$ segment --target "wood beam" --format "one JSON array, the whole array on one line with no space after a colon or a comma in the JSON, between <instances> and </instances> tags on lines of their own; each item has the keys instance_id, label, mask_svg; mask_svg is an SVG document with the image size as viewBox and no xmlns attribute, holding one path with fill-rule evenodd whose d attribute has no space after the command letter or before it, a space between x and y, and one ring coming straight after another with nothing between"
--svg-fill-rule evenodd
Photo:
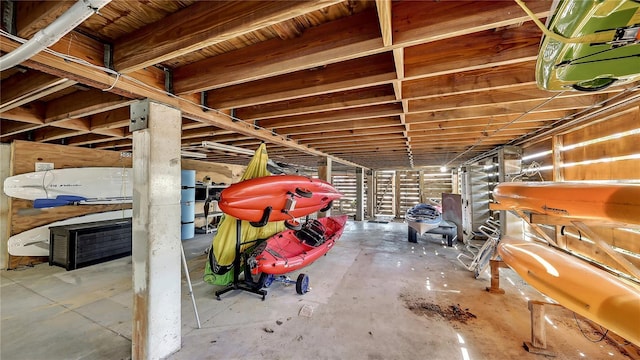
<instances>
[{"instance_id":1,"label":"wood beam","mask_svg":"<svg viewBox=\"0 0 640 360\"><path fill-rule=\"evenodd\" d=\"M525 85L535 85L535 62L526 62L501 66L495 68L487 69L466 71L460 73L443 75L414 80L407 80L403 82L403 92L404 98L409 99L421 98L440 96L444 94L458 94L509 88L512 87L519 87Z\"/></svg>"},{"instance_id":2,"label":"wood beam","mask_svg":"<svg viewBox=\"0 0 640 360\"><path fill-rule=\"evenodd\" d=\"M481 145L487 147L489 150L504 143L504 142L512 139L506 136L502 138L495 137L485 138L475 137L471 139L464 139L456 136L451 139L444 137L440 140L436 140L423 142L413 142L412 147L417 151L433 148L445 148L453 146L464 146L468 148L475 148ZM447 142L447 146L439 146L439 144L443 142Z\"/></svg>"},{"instance_id":3,"label":"wood beam","mask_svg":"<svg viewBox=\"0 0 640 360\"><path fill-rule=\"evenodd\" d=\"M311 125L302 127L290 128L283 128L278 130L278 134L288 136L292 136L301 134L305 134L323 132L329 130L350 130L374 128L387 128L385 127L400 125L400 121L398 117L387 117L383 118L377 118L374 122L367 119L355 120L333 123L329 129L325 124L317 125Z\"/></svg>"},{"instance_id":4,"label":"wood beam","mask_svg":"<svg viewBox=\"0 0 640 360\"><path fill-rule=\"evenodd\" d=\"M368 119L398 115L402 113L402 107L400 103L394 103L392 104L386 104L332 111L326 112L292 116L281 118L276 118L259 121L258 125L264 128L271 129L277 129L289 127L295 127L320 124L328 124L327 127L331 127L330 123L353 120Z\"/></svg>"},{"instance_id":5,"label":"wood beam","mask_svg":"<svg viewBox=\"0 0 640 360\"><path fill-rule=\"evenodd\" d=\"M383 45L386 47L393 45L393 41L392 34L393 36L392 19L392 6L391 0L376 0L376 8L378 15L378 20L383 41Z\"/></svg>"},{"instance_id":6,"label":"wood beam","mask_svg":"<svg viewBox=\"0 0 640 360\"><path fill-rule=\"evenodd\" d=\"M396 125L392 126L375 128L368 128L348 130L340 130L334 129L322 132L296 135L292 137L303 144L306 141L317 139L337 139L363 137L395 133L399 134L405 132L405 127L402 125Z\"/></svg>"},{"instance_id":7,"label":"wood beam","mask_svg":"<svg viewBox=\"0 0 640 360\"><path fill-rule=\"evenodd\" d=\"M483 142L490 141L494 142L503 141L508 141L512 139L528 133L528 131L520 129L509 129L496 132L490 132L479 130L469 131L465 134L453 133L448 133L440 134L433 132L429 133L417 134L410 133L412 145L417 147L421 143L429 143L445 141L452 143L468 143L473 144L479 141Z\"/></svg>"},{"instance_id":8,"label":"wood beam","mask_svg":"<svg viewBox=\"0 0 640 360\"><path fill-rule=\"evenodd\" d=\"M336 0L301 0L299 1L278 1L196 2L192 5L174 13L158 22L153 23L125 36L114 44L114 58L115 68L120 72L126 73L157 64L254 31L340 2Z\"/></svg>"},{"instance_id":9,"label":"wood beam","mask_svg":"<svg viewBox=\"0 0 640 360\"><path fill-rule=\"evenodd\" d=\"M25 122L33 124L43 124L45 117L45 107L43 103L39 102L34 102L27 105L22 106L6 111L0 112L0 118L10 120Z\"/></svg>"},{"instance_id":10,"label":"wood beam","mask_svg":"<svg viewBox=\"0 0 640 360\"><path fill-rule=\"evenodd\" d=\"M85 146L89 145L96 148L95 144L99 144L109 142L113 142L114 140L113 135L105 136L101 134L93 133L85 134L68 138L66 142L67 145L78 146ZM131 144L131 140L128 140L130 146Z\"/></svg>"},{"instance_id":11,"label":"wood beam","mask_svg":"<svg viewBox=\"0 0 640 360\"><path fill-rule=\"evenodd\" d=\"M49 142L53 141L67 138L73 136L85 134L90 131L84 130L72 130L65 128L54 128L48 127L46 128L42 128L35 131L33 139L37 142Z\"/></svg>"},{"instance_id":12,"label":"wood beam","mask_svg":"<svg viewBox=\"0 0 640 360\"><path fill-rule=\"evenodd\" d=\"M470 119L481 117L486 117L506 115L522 115L533 108L533 105L527 109L521 109L522 105L514 104L510 104L506 106L495 105L477 108L463 108L456 110L449 110L430 112L406 114L406 122L410 124L422 122L427 122L451 120ZM566 104L558 103L557 108L550 104L545 107L545 111L535 110L536 113L543 112L548 110L553 112L566 110L571 111L582 108L586 108L590 105L584 105L581 107L567 107Z\"/></svg>"},{"instance_id":13,"label":"wood beam","mask_svg":"<svg viewBox=\"0 0 640 360\"><path fill-rule=\"evenodd\" d=\"M53 123L48 123L50 129L57 128L62 128L72 130L78 130L86 132L90 132L90 124L88 119L77 119L72 119L58 120Z\"/></svg>"},{"instance_id":14,"label":"wood beam","mask_svg":"<svg viewBox=\"0 0 640 360\"><path fill-rule=\"evenodd\" d=\"M130 110L128 106L124 106L119 108L94 114L88 117L90 124L90 128L92 132L97 132L106 129L112 129L117 128L128 127L130 122Z\"/></svg>"},{"instance_id":15,"label":"wood beam","mask_svg":"<svg viewBox=\"0 0 640 360\"><path fill-rule=\"evenodd\" d=\"M225 109L243 107L271 102L305 97L330 92L341 91L372 86L389 83L395 79L395 71L393 67L392 56L390 52L356 59L343 62L339 64L330 64L318 69L312 69L300 71L265 79L208 91L208 106L217 109Z\"/></svg>"},{"instance_id":16,"label":"wood beam","mask_svg":"<svg viewBox=\"0 0 640 360\"><path fill-rule=\"evenodd\" d=\"M124 94L141 98L149 98L162 103L171 105L181 109L184 117L197 121L252 136L256 138L278 143L312 155L321 156L327 155L288 140L284 137L274 138L270 131L260 130L241 122L234 122L228 117L216 112L203 112L201 108L193 102L192 98L177 97L166 95L159 85L152 82L145 82L146 85L142 85L137 81L133 81L123 77L114 82L114 78L102 71L87 67L73 62L69 62L45 52L41 52L24 62L24 66L44 72L71 79L98 88L106 88L113 87L111 93ZM15 50L20 44L0 35L0 51L9 52ZM349 164L356 167L362 165L350 163L348 160L335 158L337 162ZM107 145L107 147L118 147L122 142L116 141ZM129 141L122 146L131 146Z\"/></svg>"},{"instance_id":17,"label":"wood beam","mask_svg":"<svg viewBox=\"0 0 640 360\"><path fill-rule=\"evenodd\" d=\"M341 144L337 145L327 144L317 144L317 146L312 146L317 149L322 149L327 152L332 153L341 153L348 152L352 150L361 151L366 151L370 150L375 151L380 151L384 149L391 150L397 150L399 146L403 146L405 139L399 138L394 141L389 141L381 143L376 141L370 142L366 141L362 141L354 142L350 144Z\"/></svg>"},{"instance_id":18,"label":"wood beam","mask_svg":"<svg viewBox=\"0 0 640 360\"><path fill-rule=\"evenodd\" d=\"M544 112L524 114L498 115L494 115L487 117L482 117L453 120L431 120L427 117L421 118L416 118L415 121L408 125L409 130L427 130L436 127L439 129L456 128L463 128L468 125L473 126L482 124L486 125L493 124L505 124L513 121L520 123L531 121L555 121L571 114L571 111L552 111L548 112Z\"/></svg>"},{"instance_id":19,"label":"wood beam","mask_svg":"<svg viewBox=\"0 0 640 360\"><path fill-rule=\"evenodd\" d=\"M135 99L126 98L122 96L109 93L97 90L88 90L90 91L76 92L51 101L46 104L46 115L45 113L46 122L82 117L127 106L136 101Z\"/></svg>"},{"instance_id":20,"label":"wood beam","mask_svg":"<svg viewBox=\"0 0 640 360\"><path fill-rule=\"evenodd\" d=\"M19 106L32 102L46 96L74 85L76 82L42 73L33 71L29 71L25 73L18 73L0 82L0 112L7 111Z\"/></svg>"},{"instance_id":21,"label":"wood beam","mask_svg":"<svg viewBox=\"0 0 640 360\"><path fill-rule=\"evenodd\" d=\"M444 95L427 98L421 98L408 100L409 112L426 111L433 111L455 109L463 107L480 106L488 104L497 104L516 103L535 100L543 101L556 94L541 90L532 84L527 85L498 89L460 94ZM567 98L576 98L584 96L588 97L594 95L591 93L568 91L556 97L556 99ZM609 93L617 93L623 90L619 88L611 88L598 92L598 94Z\"/></svg>"},{"instance_id":22,"label":"wood beam","mask_svg":"<svg viewBox=\"0 0 640 360\"><path fill-rule=\"evenodd\" d=\"M307 29L299 38L284 40L277 38L229 52L177 68L174 72L174 88L177 94L199 92L275 76L295 71L313 68L381 52L380 31L376 24L374 9Z\"/></svg>"},{"instance_id":23,"label":"wood beam","mask_svg":"<svg viewBox=\"0 0 640 360\"><path fill-rule=\"evenodd\" d=\"M606 95L600 94L587 96L571 97L560 98L562 97L542 99L524 100L517 102L502 103L502 102L479 104L474 106L460 107L454 109L440 110L441 109L432 110L432 105L427 101L419 101L413 102L411 109L411 115L417 115L423 112L427 112L431 114L446 113L460 114L459 117L464 118L469 114L473 117L500 115L519 113L553 111L561 111L565 110L570 111L589 107L598 102L606 99ZM407 119L407 122L411 123L412 119Z\"/></svg>"},{"instance_id":24,"label":"wood beam","mask_svg":"<svg viewBox=\"0 0 640 360\"><path fill-rule=\"evenodd\" d=\"M375 105L395 102L396 98L393 93L393 88L389 83L375 86L350 90L334 92L307 97L240 108L236 109L236 115L240 120L249 121L311 113L371 105Z\"/></svg>"},{"instance_id":25,"label":"wood beam","mask_svg":"<svg viewBox=\"0 0 640 360\"><path fill-rule=\"evenodd\" d=\"M407 47L412 45L475 33L480 31L498 28L522 23L530 20L528 16L515 2L505 1L484 1L480 2L452 1L429 2L423 1L404 1L393 3L392 12L393 16L394 44ZM550 6L548 1L540 0L527 1L527 6L540 18L549 15Z\"/></svg>"},{"instance_id":26,"label":"wood beam","mask_svg":"<svg viewBox=\"0 0 640 360\"><path fill-rule=\"evenodd\" d=\"M38 124L17 122L2 120L0 123L0 138L7 139L16 135L36 130L47 125L42 124Z\"/></svg>"},{"instance_id":27,"label":"wood beam","mask_svg":"<svg viewBox=\"0 0 640 360\"><path fill-rule=\"evenodd\" d=\"M392 133L390 134L382 134L374 136L367 136L342 138L312 139L314 140L301 141L301 143L309 145L315 148L317 148L328 145L338 145L340 144L349 145L360 142L363 143L370 143L375 144L389 141L404 140L403 133Z\"/></svg>"},{"instance_id":28,"label":"wood beam","mask_svg":"<svg viewBox=\"0 0 640 360\"><path fill-rule=\"evenodd\" d=\"M545 122L533 122L517 123L518 122L510 124L494 124L486 125L488 124L470 126L463 128L457 128L441 129L437 128L427 129L422 129L415 131L409 131L408 135L410 136L412 140L417 140L417 137L422 137L426 136L435 137L443 135L458 135L465 136L470 133L477 131L479 131L484 134L491 134L497 131L507 130L505 129L514 130L519 130L525 133L538 129L547 125Z\"/></svg>"},{"instance_id":29,"label":"wood beam","mask_svg":"<svg viewBox=\"0 0 640 360\"><path fill-rule=\"evenodd\" d=\"M16 1L16 27L17 35L22 38L29 39L38 31L49 25L56 19L70 8L76 1L72 0L66 0L62 1Z\"/></svg>"},{"instance_id":30,"label":"wood beam","mask_svg":"<svg viewBox=\"0 0 640 360\"><path fill-rule=\"evenodd\" d=\"M541 32L534 23L530 21L522 25L499 29L491 29L454 38L450 38L406 48L404 52L405 76L408 80L428 76L433 76L487 68L536 60L539 50Z\"/></svg>"}]
</instances>

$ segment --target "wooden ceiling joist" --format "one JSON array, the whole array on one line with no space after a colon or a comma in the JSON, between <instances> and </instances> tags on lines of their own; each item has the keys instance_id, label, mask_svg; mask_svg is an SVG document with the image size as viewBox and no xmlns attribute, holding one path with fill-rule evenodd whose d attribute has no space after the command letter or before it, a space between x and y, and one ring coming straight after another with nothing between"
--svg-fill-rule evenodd
<instances>
[{"instance_id":1,"label":"wooden ceiling joist","mask_svg":"<svg viewBox=\"0 0 640 360\"><path fill-rule=\"evenodd\" d=\"M366 11L351 17L338 20L309 29L298 38L285 40L277 38L177 68L174 73L175 81L174 87L177 94L192 93L215 89L276 76L286 73L324 66L330 64L381 52L380 30L375 23L375 11ZM343 29L350 29L347 34Z\"/></svg>"},{"instance_id":2,"label":"wooden ceiling joist","mask_svg":"<svg viewBox=\"0 0 640 360\"><path fill-rule=\"evenodd\" d=\"M393 88L389 83L376 86L343 91L334 92L279 102L275 102L236 109L235 112L238 118L245 121L249 121L305 114L374 105L389 103L397 101L393 92Z\"/></svg>"},{"instance_id":3,"label":"wooden ceiling joist","mask_svg":"<svg viewBox=\"0 0 640 360\"><path fill-rule=\"evenodd\" d=\"M182 148L205 153L209 158L245 164L247 157L206 150L200 145L206 140L252 149L265 141L273 158L283 162L296 161L317 166L318 160L328 156L341 166L381 168L455 165L502 145L539 139L566 131L566 124L583 124L576 116L599 116L640 103L632 91L621 92L638 84L618 86L594 93L542 91L536 86L535 71L541 32L515 1L464 2L456 1L326 0L286 1L112 1L50 47L56 54L46 50L0 75L0 137L3 143L18 139L131 151L129 104L145 97L182 111ZM28 38L52 22L76 0L60 1L15 1L18 36ZM527 6L541 19L549 15L549 0L527 0ZM0 53L15 51L20 43L0 35ZM115 72L104 66L112 53ZM105 44L114 51L105 53Z\"/></svg>"},{"instance_id":4,"label":"wooden ceiling joist","mask_svg":"<svg viewBox=\"0 0 640 360\"><path fill-rule=\"evenodd\" d=\"M346 61L339 64L330 64L317 68L308 69L274 77L208 91L208 106L217 109L229 109L316 95L328 92L342 91L372 86L391 82L395 77L395 72L390 51L389 52Z\"/></svg>"},{"instance_id":5,"label":"wooden ceiling joist","mask_svg":"<svg viewBox=\"0 0 640 360\"><path fill-rule=\"evenodd\" d=\"M398 103L392 103L390 104L376 105L365 107L355 108L319 113L291 116L283 118L275 118L258 121L256 125L269 129L278 129L290 127L302 127L310 125L327 124L327 129L331 128L331 124L335 122L339 122L355 120L370 119L374 121L373 119L381 117L387 118L391 116L403 114L402 105Z\"/></svg>"},{"instance_id":6,"label":"wooden ceiling joist","mask_svg":"<svg viewBox=\"0 0 640 360\"><path fill-rule=\"evenodd\" d=\"M114 44L114 61L116 69L120 72L126 73L154 65L253 31L339 2L335 0L302 0L294 2L281 1L197 2L190 6L172 14L162 21L150 24L123 38ZM245 21L248 16L252 22Z\"/></svg>"}]
</instances>

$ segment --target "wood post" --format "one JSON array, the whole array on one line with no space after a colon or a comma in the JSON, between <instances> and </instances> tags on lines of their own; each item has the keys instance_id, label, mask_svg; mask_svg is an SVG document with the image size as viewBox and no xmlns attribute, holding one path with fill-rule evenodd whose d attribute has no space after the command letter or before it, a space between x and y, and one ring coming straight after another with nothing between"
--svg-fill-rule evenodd
<instances>
[{"instance_id":1,"label":"wood post","mask_svg":"<svg viewBox=\"0 0 640 360\"><path fill-rule=\"evenodd\" d=\"M355 221L364 221L364 212L365 214L364 207L365 209L364 196L365 185L364 178L364 172L363 168L358 167L360 168L356 168L356 208Z\"/></svg>"},{"instance_id":2,"label":"wood post","mask_svg":"<svg viewBox=\"0 0 640 360\"><path fill-rule=\"evenodd\" d=\"M491 286L486 288L487 291L494 294L504 294L505 290L500 288L499 269L506 266L503 261L499 260L492 259L490 260L491 282Z\"/></svg>"},{"instance_id":3,"label":"wood post","mask_svg":"<svg viewBox=\"0 0 640 360\"><path fill-rule=\"evenodd\" d=\"M327 157L319 161L318 168L318 175L319 179L332 183L332 159ZM331 208L325 212L318 212L317 215L318 218L330 216L331 212Z\"/></svg>"},{"instance_id":4,"label":"wood post","mask_svg":"<svg viewBox=\"0 0 640 360\"><path fill-rule=\"evenodd\" d=\"M527 303L531 314L531 342L525 341L524 346L527 351L533 353L548 356L555 356L555 354L547 344L546 340L545 319L545 302L531 300Z\"/></svg>"}]
</instances>

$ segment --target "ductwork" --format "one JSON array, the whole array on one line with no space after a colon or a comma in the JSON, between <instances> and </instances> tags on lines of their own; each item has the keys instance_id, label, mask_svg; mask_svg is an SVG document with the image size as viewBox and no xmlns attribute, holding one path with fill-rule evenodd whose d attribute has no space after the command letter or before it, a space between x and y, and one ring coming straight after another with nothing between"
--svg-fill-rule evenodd
<instances>
[{"instance_id":1,"label":"ductwork","mask_svg":"<svg viewBox=\"0 0 640 360\"><path fill-rule=\"evenodd\" d=\"M92 15L112 0L78 0L73 6L47 27L39 31L28 41L13 51L1 57L0 58L0 71L6 70L25 61L46 48L54 44Z\"/></svg>"}]
</instances>

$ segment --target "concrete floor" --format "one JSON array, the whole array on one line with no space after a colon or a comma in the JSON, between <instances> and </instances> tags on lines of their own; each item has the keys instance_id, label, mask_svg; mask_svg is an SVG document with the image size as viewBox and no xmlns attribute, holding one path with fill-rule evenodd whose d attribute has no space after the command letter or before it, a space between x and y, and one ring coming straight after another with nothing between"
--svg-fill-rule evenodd
<instances>
[{"instance_id":1,"label":"concrete floor","mask_svg":"<svg viewBox=\"0 0 640 360\"><path fill-rule=\"evenodd\" d=\"M545 357L528 353L522 347L523 341L530 340L530 323L527 299L545 299L509 269L501 269L501 283L506 295L489 294L484 288L490 284L488 273L477 280L455 260L460 249L443 247L438 237L421 236L416 244L406 242L407 225L399 223L386 224L349 221L345 233L328 255L303 270L310 276L312 291L302 296L296 294L295 287L276 283L271 286L265 301L251 293L236 291L224 294L218 302L213 294L220 288L202 282L202 274L206 257L202 252L210 243L211 235L200 235L184 242L202 327L198 330L187 286L183 281L182 330L182 348L169 359L498 359L539 359ZM130 257L106 263L72 271L46 265L1 272L1 359L130 359L132 298ZM626 359L614 345L605 341L593 342L583 336L572 314L566 310L549 311L547 331L548 342L556 353L556 359ZM581 321L589 337L596 340L599 336ZM451 309L458 310L450 320L444 317Z\"/></svg>"}]
</instances>

